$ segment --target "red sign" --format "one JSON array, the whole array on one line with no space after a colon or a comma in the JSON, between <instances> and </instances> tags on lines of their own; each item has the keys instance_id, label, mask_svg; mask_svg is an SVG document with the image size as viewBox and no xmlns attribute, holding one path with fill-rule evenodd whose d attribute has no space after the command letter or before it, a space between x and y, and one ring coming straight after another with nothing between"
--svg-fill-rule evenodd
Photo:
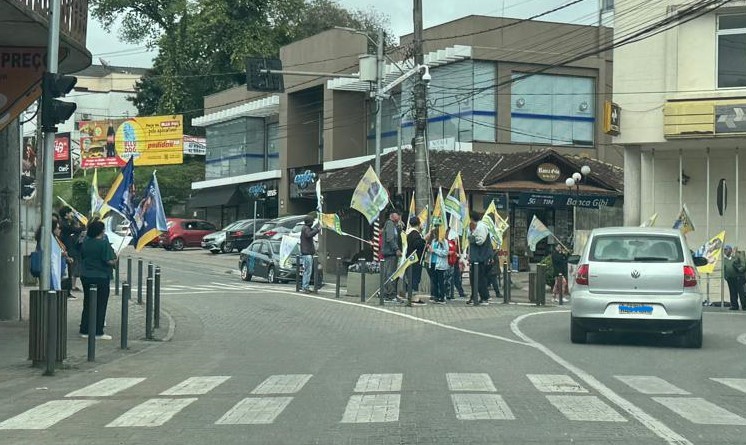
<instances>
[{"instance_id":1,"label":"red sign","mask_svg":"<svg viewBox=\"0 0 746 445\"><path fill-rule=\"evenodd\" d=\"M54 142L54 161L68 161L70 158L70 139L68 134L67 137L56 136Z\"/></svg>"}]
</instances>

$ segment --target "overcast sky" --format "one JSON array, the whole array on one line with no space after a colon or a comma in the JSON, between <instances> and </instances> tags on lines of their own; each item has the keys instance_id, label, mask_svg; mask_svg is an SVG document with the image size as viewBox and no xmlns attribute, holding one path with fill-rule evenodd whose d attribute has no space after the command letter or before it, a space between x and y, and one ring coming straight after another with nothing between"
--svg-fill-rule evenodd
<instances>
[{"instance_id":1,"label":"overcast sky","mask_svg":"<svg viewBox=\"0 0 746 445\"><path fill-rule=\"evenodd\" d=\"M423 20L426 28L472 14L518 18L526 18L555 8L570 2L569 0L423 0ZM117 33L107 34L98 22L89 18L88 33L88 48L93 55L93 64L100 64L99 58L102 58L112 65L150 67L155 53L149 52L142 46L120 42ZM389 15L391 28L397 37L413 31L412 0L336 0L342 5L350 9L366 9L372 7ZM540 19L539 20L586 24L596 23L599 0L584 0L579 3Z\"/></svg>"}]
</instances>

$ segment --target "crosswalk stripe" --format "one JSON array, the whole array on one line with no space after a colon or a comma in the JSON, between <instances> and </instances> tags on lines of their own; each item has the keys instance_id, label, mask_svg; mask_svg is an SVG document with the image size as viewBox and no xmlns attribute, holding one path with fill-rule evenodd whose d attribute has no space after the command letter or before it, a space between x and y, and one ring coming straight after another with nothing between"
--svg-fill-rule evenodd
<instances>
[{"instance_id":1,"label":"crosswalk stripe","mask_svg":"<svg viewBox=\"0 0 746 445\"><path fill-rule=\"evenodd\" d=\"M262 397L260 398L246 398L237 404L214 423L223 425L236 424L271 424L290 403L294 397Z\"/></svg>"},{"instance_id":2,"label":"crosswalk stripe","mask_svg":"<svg viewBox=\"0 0 746 445\"><path fill-rule=\"evenodd\" d=\"M182 410L198 399L196 398L181 398L175 399L161 398L151 399L131 409L107 425L105 427L154 427L161 426Z\"/></svg>"},{"instance_id":3,"label":"crosswalk stripe","mask_svg":"<svg viewBox=\"0 0 746 445\"><path fill-rule=\"evenodd\" d=\"M689 395L690 393L672 384L661 378L654 376L613 376L617 379L643 394L660 395Z\"/></svg>"},{"instance_id":4,"label":"crosswalk stripe","mask_svg":"<svg viewBox=\"0 0 746 445\"><path fill-rule=\"evenodd\" d=\"M742 392L746 393L746 379L734 378L711 378L711 380L715 381L732 388Z\"/></svg>"},{"instance_id":5,"label":"crosswalk stripe","mask_svg":"<svg viewBox=\"0 0 746 445\"><path fill-rule=\"evenodd\" d=\"M507 404L500 395L494 394L451 394L452 400L458 420L513 420L516 418Z\"/></svg>"},{"instance_id":6,"label":"crosswalk stripe","mask_svg":"<svg viewBox=\"0 0 746 445\"><path fill-rule=\"evenodd\" d=\"M145 378L107 378L66 395L65 397L103 397L110 396L127 389L145 380Z\"/></svg>"},{"instance_id":7,"label":"crosswalk stripe","mask_svg":"<svg viewBox=\"0 0 746 445\"><path fill-rule=\"evenodd\" d=\"M300 374L294 375L273 375L268 378L253 390L250 393L256 395L265 394L291 394L299 392L312 376L309 374Z\"/></svg>"},{"instance_id":8,"label":"crosswalk stripe","mask_svg":"<svg viewBox=\"0 0 746 445\"><path fill-rule=\"evenodd\" d=\"M248 288L245 286L238 284L221 283L217 282L211 282L211 285L227 288L234 289L239 289L243 290Z\"/></svg>"},{"instance_id":9,"label":"crosswalk stripe","mask_svg":"<svg viewBox=\"0 0 746 445\"><path fill-rule=\"evenodd\" d=\"M395 422L399 420L399 411L401 398L400 394L367 394L365 395L354 395L350 397L342 419L340 423L366 423Z\"/></svg>"},{"instance_id":10,"label":"crosswalk stripe","mask_svg":"<svg viewBox=\"0 0 746 445\"><path fill-rule=\"evenodd\" d=\"M588 393L588 390L583 387L568 375L533 374L527 374L528 378L535 387L540 391L546 393L558 392L569 393Z\"/></svg>"},{"instance_id":11,"label":"crosswalk stripe","mask_svg":"<svg viewBox=\"0 0 746 445\"><path fill-rule=\"evenodd\" d=\"M628 421L612 408L596 396L551 395L545 396L564 416L573 421L615 422L625 422Z\"/></svg>"},{"instance_id":12,"label":"crosswalk stripe","mask_svg":"<svg viewBox=\"0 0 746 445\"><path fill-rule=\"evenodd\" d=\"M358 380L354 390L356 392L397 392L401 391L403 376L403 374L362 374Z\"/></svg>"},{"instance_id":13,"label":"crosswalk stripe","mask_svg":"<svg viewBox=\"0 0 746 445\"><path fill-rule=\"evenodd\" d=\"M653 397L653 400L665 406L676 413L690 421L697 424L718 425L746 425L746 419L701 398L691 397Z\"/></svg>"},{"instance_id":14,"label":"crosswalk stripe","mask_svg":"<svg viewBox=\"0 0 746 445\"><path fill-rule=\"evenodd\" d=\"M90 406L95 405L99 401L91 400L54 400L45 403L7 420L0 424L0 430L10 430L14 429L31 430L39 430L48 428L82 410Z\"/></svg>"},{"instance_id":15,"label":"crosswalk stripe","mask_svg":"<svg viewBox=\"0 0 746 445\"><path fill-rule=\"evenodd\" d=\"M201 395L205 394L226 381L231 378L229 376L204 376L200 377L190 377L177 385L167 390L160 393L160 395L165 396Z\"/></svg>"},{"instance_id":16,"label":"crosswalk stripe","mask_svg":"<svg viewBox=\"0 0 746 445\"><path fill-rule=\"evenodd\" d=\"M465 391L488 392L496 392L497 390L489 375L485 373L447 373L447 379L449 390L454 391Z\"/></svg>"}]
</instances>

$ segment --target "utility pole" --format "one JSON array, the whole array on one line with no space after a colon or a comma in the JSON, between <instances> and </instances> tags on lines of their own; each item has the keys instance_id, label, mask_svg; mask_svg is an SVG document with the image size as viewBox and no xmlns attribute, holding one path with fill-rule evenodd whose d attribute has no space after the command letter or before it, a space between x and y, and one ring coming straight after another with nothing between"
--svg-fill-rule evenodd
<instances>
[{"instance_id":1,"label":"utility pole","mask_svg":"<svg viewBox=\"0 0 746 445\"><path fill-rule=\"evenodd\" d=\"M43 128L44 134L44 148L42 153L43 173L41 183L41 193L42 197L40 243L42 251L42 256L40 282L40 291L51 290L51 244L52 232L51 228L53 199L52 200L53 188L54 144L55 132L53 128ZM47 73L54 75L58 70L59 36L60 30L61 0L52 0L49 20ZM48 110L42 109L42 121L47 118L43 115Z\"/></svg>"},{"instance_id":2,"label":"utility pole","mask_svg":"<svg viewBox=\"0 0 746 445\"><path fill-rule=\"evenodd\" d=\"M429 188L427 161L427 147L425 143L425 131L427 124L426 89L425 83L422 78L423 73L419 71L416 75L414 91L415 121L415 136L412 144L415 157L414 171L415 179L415 198L418 212L431 201L431 192ZM424 61L422 36L423 32L422 0L414 0L413 16L414 24L413 56L415 66L423 65Z\"/></svg>"},{"instance_id":3,"label":"utility pole","mask_svg":"<svg viewBox=\"0 0 746 445\"><path fill-rule=\"evenodd\" d=\"M382 28L378 30L377 48L376 89L375 93L376 107L376 121L375 144L375 171L380 180L381 170L381 138L382 112L383 96L381 92L383 80L384 52L384 33Z\"/></svg>"},{"instance_id":4,"label":"utility pole","mask_svg":"<svg viewBox=\"0 0 746 445\"><path fill-rule=\"evenodd\" d=\"M18 242L20 238L19 227L20 214L18 203L21 194L20 189L20 171L19 128L18 120L16 119L0 131L0 196L0 265L0 320L8 320L19 319L19 297L21 290L19 275L19 266L21 259L18 255Z\"/></svg>"}]
</instances>

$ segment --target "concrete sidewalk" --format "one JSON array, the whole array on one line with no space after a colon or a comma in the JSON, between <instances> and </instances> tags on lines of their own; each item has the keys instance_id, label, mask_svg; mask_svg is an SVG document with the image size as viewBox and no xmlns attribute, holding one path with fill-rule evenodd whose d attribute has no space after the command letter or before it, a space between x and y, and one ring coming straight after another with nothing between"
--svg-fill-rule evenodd
<instances>
[{"instance_id":1,"label":"concrete sidewalk","mask_svg":"<svg viewBox=\"0 0 746 445\"><path fill-rule=\"evenodd\" d=\"M109 363L118 359L132 355L156 345L160 342L170 340L173 334L174 325L170 315L161 308L159 329L154 329L154 340L145 340L145 293L143 289L143 305L137 305L136 291L134 292L128 306L128 350L120 349L121 329L121 296L114 295L113 281L107 312L105 333L112 336L113 340L96 340L95 362L87 362L87 340L80 337L79 326L83 303L82 291L72 292L77 299L67 299L67 357L62 364L58 364L57 375L73 370L77 371L90 369L104 363ZM12 383L15 379L20 378L37 376L44 371L44 363L39 367L32 367L32 362L28 360L29 350L29 330L28 305L30 292L34 287L23 287L21 305L23 317L22 321L0 321L0 387Z\"/></svg>"}]
</instances>

